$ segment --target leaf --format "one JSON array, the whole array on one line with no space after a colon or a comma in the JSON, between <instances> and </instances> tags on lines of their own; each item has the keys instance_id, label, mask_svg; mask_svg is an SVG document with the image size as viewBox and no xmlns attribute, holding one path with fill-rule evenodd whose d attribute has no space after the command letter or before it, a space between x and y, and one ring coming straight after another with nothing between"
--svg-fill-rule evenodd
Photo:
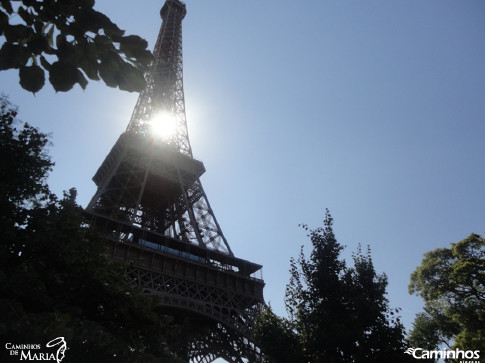
<instances>
[{"instance_id":1,"label":"leaf","mask_svg":"<svg viewBox=\"0 0 485 363\"><path fill-rule=\"evenodd\" d=\"M94 33L97 33L101 27L99 23L98 18L96 14L97 12L92 9L88 9L84 10L84 8L80 13L75 16L77 26L78 26L86 31L90 31Z\"/></svg>"},{"instance_id":2,"label":"leaf","mask_svg":"<svg viewBox=\"0 0 485 363\"><path fill-rule=\"evenodd\" d=\"M143 64L148 66L149 65L153 62L154 58L153 54L148 50L146 50L136 55L136 57L138 61L143 63Z\"/></svg>"},{"instance_id":3,"label":"leaf","mask_svg":"<svg viewBox=\"0 0 485 363\"><path fill-rule=\"evenodd\" d=\"M5 30L4 33L6 38L8 42L14 42L23 43L28 41L30 37L34 34L32 30L28 27L24 25L19 24L17 25L8 25Z\"/></svg>"},{"instance_id":4,"label":"leaf","mask_svg":"<svg viewBox=\"0 0 485 363\"><path fill-rule=\"evenodd\" d=\"M60 91L64 92L69 91L78 80L78 69L71 64L58 61L52 64L49 73L49 80L52 85L56 91Z\"/></svg>"},{"instance_id":5,"label":"leaf","mask_svg":"<svg viewBox=\"0 0 485 363\"><path fill-rule=\"evenodd\" d=\"M123 62L120 56L114 52L110 52L105 58L101 60L99 67L99 74L108 86L112 87L116 87L119 83L118 74L120 66Z\"/></svg>"},{"instance_id":6,"label":"leaf","mask_svg":"<svg viewBox=\"0 0 485 363\"><path fill-rule=\"evenodd\" d=\"M127 63L124 63L121 68L119 75L119 86L120 90L125 90L131 92L141 92L146 86L146 82L143 73L136 68Z\"/></svg>"},{"instance_id":7,"label":"leaf","mask_svg":"<svg viewBox=\"0 0 485 363\"><path fill-rule=\"evenodd\" d=\"M78 77L77 82L81 86L83 90L85 89L88 83L88 82L81 71L79 70L77 70Z\"/></svg>"},{"instance_id":8,"label":"leaf","mask_svg":"<svg viewBox=\"0 0 485 363\"><path fill-rule=\"evenodd\" d=\"M55 27L56 26L52 25L47 33L46 37L49 45L50 46L52 47L53 45L53 36Z\"/></svg>"},{"instance_id":9,"label":"leaf","mask_svg":"<svg viewBox=\"0 0 485 363\"><path fill-rule=\"evenodd\" d=\"M94 37L94 42L98 45L102 46L106 46L111 44L112 46L113 42L105 35L99 35L99 34Z\"/></svg>"},{"instance_id":10,"label":"leaf","mask_svg":"<svg viewBox=\"0 0 485 363\"><path fill-rule=\"evenodd\" d=\"M96 58L93 57L91 53L87 52L85 52L85 56L79 60L79 66L90 79L95 80L99 80L98 71L99 65L96 59Z\"/></svg>"},{"instance_id":11,"label":"leaf","mask_svg":"<svg viewBox=\"0 0 485 363\"><path fill-rule=\"evenodd\" d=\"M149 46L146 40L138 36L134 35L129 35L131 36L126 36L121 38L120 43L120 49L121 47L130 48L138 48L145 49Z\"/></svg>"},{"instance_id":12,"label":"leaf","mask_svg":"<svg viewBox=\"0 0 485 363\"><path fill-rule=\"evenodd\" d=\"M53 25L52 24L51 22L44 22L42 27L40 33L44 34L49 26Z\"/></svg>"},{"instance_id":13,"label":"leaf","mask_svg":"<svg viewBox=\"0 0 485 363\"><path fill-rule=\"evenodd\" d=\"M80 0L79 3L81 3L83 7L90 8L92 8L94 6L95 2L94 0Z\"/></svg>"},{"instance_id":14,"label":"leaf","mask_svg":"<svg viewBox=\"0 0 485 363\"><path fill-rule=\"evenodd\" d=\"M7 12L10 16L13 12L13 10L11 4L9 0L0 0L0 4Z\"/></svg>"},{"instance_id":15,"label":"leaf","mask_svg":"<svg viewBox=\"0 0 485 363\"><path fill-rule=\"evenodd\" d=\"M103 64L101 64L99 74L106 84L110 87L115 87L118 85L117 72L112 69L109 67L103 66Z\"/></svg>"},{"instance_id":16,"label":"leaf","mask_svg":"<svg viewBox=\"0 0 485 363\"><path fill-rule=\"evenodd\" d=\"M66 41L66 36L63 34L61 33L56 36L56 45L59 50L62 48L67 46L68 44L67 39Z\"/></svg>"},{"instance_id":17,"label":"leaf","mask_svg":"<svg viewBox=\"0 0 485 363\"><path fill-rule=\"evenodd\" d=\"M67 42L60 47L59 46L56 53L60 62L62 62L76 65L77 66L80 60L83 56L83 47L78 44L75 44Z\"/></svg>"},{"instance_id":18,"label":"leaf","mask_svg":"<svg viewBox=\"0 0 485 363\"><path fill-rule=\"evenodd\" d=\"M33 17L26 9L21 6L20 6L17 11L18 15L23 19L28 26L34 25L33 24L34 22Z\"/></svg>"},{"instance_id":19,"label":"leaf","mask_svg":"<svg viewBox=\"0 0 485 363\"><path fill-rule=\"evenodd\" d=\"M46 25L42 19L36 19L38 18L34 19L34 23L33 25L35 32L40 33L44 33L44 28Z\"/></svg>"},{"instance_id":20,"label":"leaf","mask_svg":"<svg viewBox=\"0 0 485 363\"><path fill-rule=\"evenodd\" d=\"M140 63L141 65L148 66L153 60L153 56L151 52L140 47L133 46L131 45L127 45L123 43L120 43L120 51L124 53L129 58L136 59L137 63Z\"/></svg>"},{"instance_id":21,"label":"leaf","mask_svg":"<svg viewBox=\"0 0 485 363\"><path fill-rule=\"evenodd\" d=\"M51 64L46 60L44 56L41 55L40 58L40 62L41 64L44 68L45 69L49 71L51 67Z\"/></svg>"},{"instance_id":22,"label":"leaf","mask_svg":"<svg viewBox=\"0 0 485 363\"><path fill-rule=\"evenodd\" d=\"M113 23L114 26L110 28L104 28L104 32L107 36L111 37L114 41L118 41L118 39L121 39L125 32L125 31L120 29L114 24Z\"/></svg>"},{"instance_id":23,"label":"leaf","mask_svg":"<svg viewBox=\"0 0 485 363\"><path fill-rule=\"evenodd\" d=\"M121 37L124 33L124 31L122 30L115 24L105 15L99 12L95 11L93 15L95 19L96 24L104 30L104 32L108 37L117 36Z\"/></svg>"},{"instance_id":24,"label":"leaf","mask_svg":"<svg viewBox=\"0 0 485 363\"><path fill-rule=\"evenodd\" d=\"M27 63L29 57L29 53L27 49L23 46L19 45L15 45L8 42L5 42L0 50L0 70L4 70L14 68L19 68Z\"/></svg>"},{"instance_id":25,"label":"leaf","mask_svg":"<svg viewBox=\"0 0 485 363\"><path fill-rule=\"evenodd\" d=\"M56 91L65 91L72 88L74 83L79 83L84 90L89 79L98 80L102 78L108 86L130 91L139 91L145 87L145 80L143 74L154 58L147 49L148 43L137 35L124 36L124 32L104 14L93 9L94 0L0 0L0 35L5 35L6 41L0 45L0 70L23 67L21 84L31 91L39 86L34 82L30 82L30 74L39 75L38 69L43 69L49 71L49 79ZM9 24L10 14L18 15L16 25ZM26 68L29 57L34 61L28 64L39 68ZM33 76L36 81L40 84L40 76ZM92 36L87 36L87 32Z\"/></svg>"},{"instance_id":26,"label":"leaf","mask_svg":"<svg viewBox=\"0 0 485 363\"><path fill-rule=\"evenodd\" d=\"M20 85L26 90L34 93L40 90L44 85L45 81L45 77L43 69L36 65L32 65L34 66L21 67L19 71Z\"/></svg>"},{"instance_id":27,"label":"leaf","mask_svg":"<svg viewBox=\"0 0 485 363\"><path fill-rule=\"evenodd\" d=\"M40 54L44 52L49 48L50 48L47 38L42 35L36 35L34 38L27 43L27 46L30 52L34 54Z\"/></svg>"},{"instance_id":28,"label":"leaf","mask_svg":"<svg viewBox=\"0 0 485 363\"><path fill-rule=\"evenodd\" d=\"M1 11L0 12L0 35L3 34L8 25L8 15Z\"/></svg>"},{"instance_id":29,"label":"leaf","mask_svg":"<svg viewBox=\"0 0 485 363\"><path fill-rule=\"evenodd\" d=\"M97 11L91 9L91 10L85 13L84 15L85 19L82 20L86 21L91 27L93 26L97 28L95 29L117 27L106 15Z\"/></svg>"},{"instance_id":30,"label":"leaf","mask_svg":"<svg viewBox=\"0 0 485 363\"><path fill-rule=\"evenodd\" d=\"M120 42L120 51L124 53L127 57L131 59L132 63L143 72L147 70L149 65L151 64L154 58L151 52L145 49L148 45L145 40L137 36L128 36L122 38Z\"/></svg>"}]
</instances>

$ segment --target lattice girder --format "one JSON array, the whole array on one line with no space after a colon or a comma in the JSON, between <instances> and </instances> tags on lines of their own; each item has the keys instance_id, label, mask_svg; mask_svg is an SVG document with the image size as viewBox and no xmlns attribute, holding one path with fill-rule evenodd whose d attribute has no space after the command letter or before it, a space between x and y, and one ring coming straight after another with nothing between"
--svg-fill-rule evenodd
<instances>
[{"instance_id":1,"label":"lattice girder","mask_svg":"<svg viewBox=\"0 0 485 363\"><path fill-rule=\"evenodd\" d=\"M147 78L147 88L140 94L127 128L112 148L93 178L98 188L85 213L110 242L108 255L114 260L128 263L127 277L146 294L158 297L164 313L170 312L180 317L190 317L198 330L176 349L180 356L195 362L210 362L219 357L231 362L242 362L244 358L254 363L261 360L260 352L252 341L252 328L256 314L264 303L263 294L264 281L253 276L263 266L235 257L221 230L200 181L205 169L203 163L193 158L187 130L183 84L182 47L182 20L186 14L185 4L178 0L166 0L161 12L163 21L154 51L154 60ZM168 113L175 118L175 132L169 138L161 139L152 135L155 116L163 112Z\"/></svg>"},{"instance_id":2,"label":"lattice girder","mask_svg":"<svg viewBox=\"0 0 485 363\"><path fill-rule=\"evenodd\" d=\"M159 297L161 307L182 312L184 311L208 319L204 329L205 333L190 343L192 348L188 350L189 358L195 362L212 360L207 357L221 357L230 362L242 362L241 357L245 357L251 362L257 362L260 358L259 350L252 342L252 328L257 314L264 303L263 294L264 281L229 271L222 272L218 266L211 266L206 263L197 263L189 252L186 256L175 256L170 253L152 250L128 243L113 242L109 252L112 260L129 262L126 273L132 284L142 289L143 293ZM236 353L232 355L227 352L228 347ZM199 328L202 323L198 320Z\"/></svg>"},{"instance_id":3,"label":"lattice girder","mask_svg":"<svg viewBox=\"0 0 485 363\"><path fill-rule=\"evenodd\" d=\"M124 133L120 137L93 178L99 189L86 209L91 212L112 217L119 215L123 219L141 227L197 244L228 254L233 255L211 208L199 178L205 171L203 163L181 153L168 144L159 141L155 142L147 135L128 133Z\"/></svg>"},{"instance_id":4,"label":"lattice girder","mask_svg":"<svg viewBox=\"0 0 485 363\"><path fill-rule=\"evenodd\" d=\"M147 80L147 87L140 95L126 131L145 134L150 134L150 123L154 116L162 111L169 113L176 119L176 131L170 141L181 153L192 156L187 127L185 111L185 104L183 86L182 26L182 20L186 14L185 4L177 0L168 0L161 11L163 22L153 52L155 59Z\"/></svg>"}]
</instances>

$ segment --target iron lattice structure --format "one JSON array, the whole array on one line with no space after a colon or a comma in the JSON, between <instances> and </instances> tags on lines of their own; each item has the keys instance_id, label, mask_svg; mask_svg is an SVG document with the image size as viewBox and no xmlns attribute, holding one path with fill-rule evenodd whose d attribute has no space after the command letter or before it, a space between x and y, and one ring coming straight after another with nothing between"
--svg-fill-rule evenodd
<instances>
[{"instance_id":1,"label":"iron lattice structure","mask_svg":"<svg viewBox=\"0 0 485 363\"><path fill-rule=\"evenodd\" d=\"M200 177L205 171L203 163L193 158L188 135L183 87L182 44L182 21L186 13L186 5L178 0L167 0L161 10L162 24L154 50L154 59L145 90L140 94L126 131L119 138L93 178L98 189L85 211L92 221L111 241L109 255L116 261L130 262L126 272L131 281L142 289L144 293L159 296L162 309L183 320L192 322L194 331L176 348L181 355L194 362L210 362L220 356L230 362L260 361L260 352L252 341L252 327L256 313L264 302L263 295L264 280L253 277L263 266L235 257L220 228L200 182ZM158 123L170 120L175 120L175 130L170 137L163 139L154 135L152 128ZM158 116L164 114L165 121Z\"/></svg>"}]
</instances>

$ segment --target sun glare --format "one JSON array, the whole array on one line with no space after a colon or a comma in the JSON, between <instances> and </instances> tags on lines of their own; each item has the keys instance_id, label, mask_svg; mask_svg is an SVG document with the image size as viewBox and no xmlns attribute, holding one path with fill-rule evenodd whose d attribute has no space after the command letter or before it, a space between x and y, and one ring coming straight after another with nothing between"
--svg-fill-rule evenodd
<instances>
[{"instance_id":1,"label":"sun glare","mask_svg":"<svg viewBox=\"0 0 485 363\"><path fill-rule=\"evenodd\" d=\"M151 126L150 126L152 134L163 139L168 139L175 134L177 124L176 119L174 115L166 111L162 111L154 116L150 122Z\"/></svg>"}]
</instances>

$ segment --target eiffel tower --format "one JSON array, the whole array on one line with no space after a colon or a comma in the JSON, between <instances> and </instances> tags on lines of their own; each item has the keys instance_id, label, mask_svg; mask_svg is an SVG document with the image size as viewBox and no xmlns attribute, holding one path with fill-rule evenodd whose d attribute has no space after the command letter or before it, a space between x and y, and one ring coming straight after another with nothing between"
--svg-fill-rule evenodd
<instances>
[{"instance_id":1,"label":"eiffel tower","mask_svg":"<svg viewBox=\"0 0 485 363\"><path fill-rule=\"evenodd\" d=\"M264 302L263 295L264 281L254 276L263 266L236 257L223 234L199 179L205 171L203 163L193 158L187 130L183 84L182 45L182 21L186 13L185 4L178 0L166 0L161 10L162 24L154 49L154 59L145 90L140 94L127 128L114 145L93 178L98 188L85 211L92 221L110 242L109 255L112 260L128 262L126 276L146 294L158 296L162 310L191 325L190 334L176 349L188 362L210 362L220 357L230 362L260 362L260 352L252 340L252 327L256 313ZM171 129L168 135L158 135L158 130Z\"/></svg>"}]
</instances>

